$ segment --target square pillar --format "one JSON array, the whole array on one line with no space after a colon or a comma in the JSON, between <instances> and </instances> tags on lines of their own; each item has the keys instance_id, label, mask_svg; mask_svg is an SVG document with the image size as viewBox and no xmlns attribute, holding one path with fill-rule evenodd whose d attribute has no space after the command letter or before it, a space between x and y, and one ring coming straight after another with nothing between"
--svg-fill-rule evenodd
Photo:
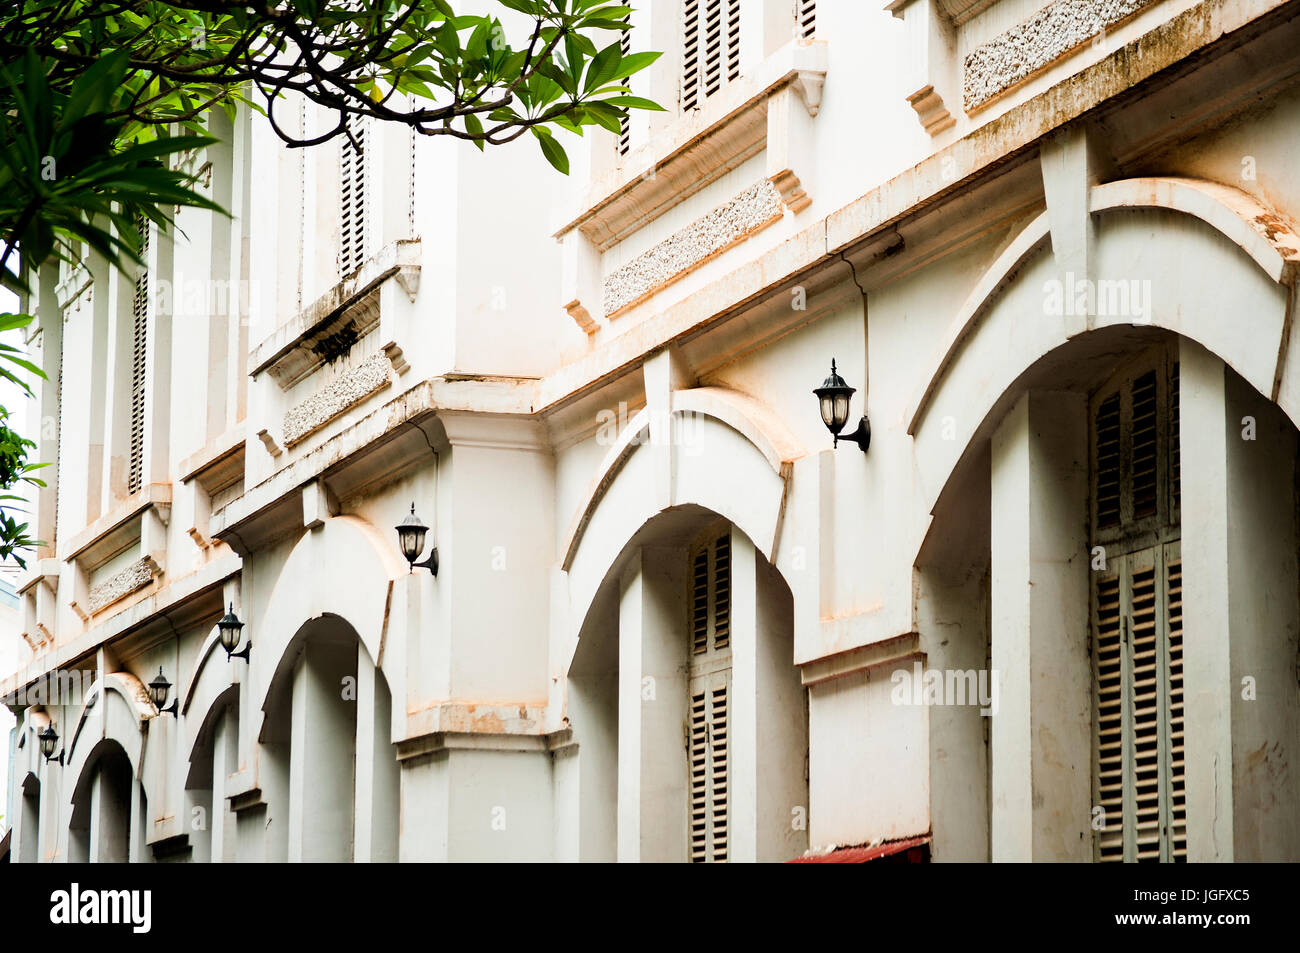
<instances>
[{"instance_id":1,"label":"square pillar","mask_svg":"<svg viewBox=\"0 0 1300 953\"><path fill-rule=\"evenodd\" d=\"M344 698L345 678L355 678L356 644L323 642L308 643L299 659L293 680L289 777L288 859L292 862L344 862L352 860L353 820L354 739L356 731L356 700Z\"/></svg>"},{"instance_id":2,"label":"square pillar","mask_svg":"<svg viewBox=\"0 0 1300 953\"><path fill-rule=\"evenodd\" d=\"M992 439L991 490L991 581L992 665L1000 696L991 729L991 851L993 861L1090 861L1091 670L1088 654L1089 612L1087 543L1088 441L1086 399L1075 393L1032 393L1022 396L998 427Z\"/></svg>"},{"instance_id":3,"label":"square pillar","mask_svg":"<svg viewBox=\"0 0 1300 953\"><path fill-rule=\"evenodd\" d=\"M1297 519L1295 497L1297 439L1294 424L1269 400L1199 344L1184 340L1180 347L1180 404L1183 584L1186 803L1189 861L1274 861L1294 859L1300 849L1300 777L1285 767L1294 757L1300 730L1300 695L1296 688L1297 640L1300 636L1300 571L1297 566Z\"/></svg>"},{"instance_id":4,"label":"square pillar","mask_svg":"<svg viewBox=\"0 0 1300 953\"><path fill-rule=\"evenodd\" d=\"M357 644L356 724L355 831L354 860L358 862L396 862L398 858L398 829L400 770L390 738L391 696L364 647Z\"/></svg>"},{"instance_id":5,"label":"square pillar","mask_svg":"<svg viewBox=\"0 0 1300 953\"><path fill-rule=\"evenodd\" d=\"M227 793L230 786L227 778L238 770L238 726L237 709L227 708L219 718L216 726L213 748L212 788L210 819L210 862L234 862L236 858L236 845L235 816L230 810Z\"/></svg>"},{"instance_id":6,"label":"square pillar","mask_svg":"<svg viewBox=\"0 0 1300 953\"><path fill-rule=\"evenodd\" d=\"M681 862L687 858L686 805L687 771L683 729L687 716L687 695L683 669L685 654L685 566L679 550L646 547L632 559L622 581L619 619L618 816L618 859L622 862Z\"/></svg>"},{"instance_id":7,"label":"square pillar","mask_svg":"<svg viewBox=\"0 0 1300 953\"><path fill-rule=\"evenodd\" d=\"M1184 521L1181 551L1183 560L1184 742L1188 862L1233 861L1232 820L1233 816L1230 658L1228 633L1230 629L1228 552L1229 518L1225 504L1229 435L1225 401L1225 370L1222 361L1196 343L1183 339L1180 346L1180 456L1181 504Z\"/></svg>"}]
</instances>

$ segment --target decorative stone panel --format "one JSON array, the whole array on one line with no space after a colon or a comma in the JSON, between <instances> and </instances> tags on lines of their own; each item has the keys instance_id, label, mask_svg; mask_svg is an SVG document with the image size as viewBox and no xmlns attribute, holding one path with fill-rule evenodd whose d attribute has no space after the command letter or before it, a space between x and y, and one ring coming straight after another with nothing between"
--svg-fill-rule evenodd
<instances>
[{"instance_id":1,"label":"decorative stone panel","mask_svg":"<svg viewBox=\"0 0 1300 953\"><path fill-rule=\"evenodd\" d=\"M1116 25L1150 4L1153 0L1056 0L1029 18L968 54L964 62L963 93L964 106L968 112L1003 92L1091 40L1104 30Z\"/></svg>"},{"instance_id":2,"label":"decorative stone panel","mask_svg":"<svg viewBox=\"0 0 1300 953\"><path fill-rule=\"evenodd\" d=\"M97 585L90 590L87 601L88 610L91 614L148 585L152 580L158 568L153 559L146 556L134 562Z\"/></svg>"},{"instance_id":3,"label":"decorative stone panel","mask_svg":"<svg viewBox=\"0 0 1300 953\"><path fill-rule=\"evenodd\" d=\"M311 396L288 410L283 420L283 435L285 444L291 447L330 421L375 392L389 385L391 363L386 353L380 352L343 372Z\"/></svg>"},{"instance_id":4,"label":"decorative stone panel","mask_svg":"<svg viewBox=\"0 0 1300 953\"><path fill-rule=\"evenodd\" d=\"M604 309L608 317L640 301L653 292L669 284L723 251L782 217L784 207L780 191L769 179L762 179L722 205L692 223L608 275L604 283Z\"/></svg>"}]
</instances>

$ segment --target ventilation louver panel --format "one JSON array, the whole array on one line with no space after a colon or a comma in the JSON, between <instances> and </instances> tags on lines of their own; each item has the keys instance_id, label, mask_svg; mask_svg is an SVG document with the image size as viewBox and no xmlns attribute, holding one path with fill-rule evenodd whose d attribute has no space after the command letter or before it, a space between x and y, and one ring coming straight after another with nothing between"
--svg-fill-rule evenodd
<instances>
[{"instance_id":1,"label":"ventilation louver panel","mask_svg":"<svg viewBox=\"0 0 1300 953\"><path fill-rule=\"evenodd\" d=\"M631 129L630 116L626 113L619 118L619 126L618 151L621 156L626 156L630 152L631 138ZM631 28L622 32L620 39L620 46L621 52L625 57L631 53ZM623 23L630 25L631 18L630 14L623 18ZM621 81L625 87L630 81L630 77L626 77Z\"/></svg>"},{"instance_id":2,"label":"ventilation louver panel","mask_svg":"<svg viewBox=\"0 0 1300 953\"><path fill-rule=\"evenodd\" d=\"M698 108L703 100L719 92L725 84L738 78L740 74L740 55L741 25L740 0L683 0L683 48L681 82L683 111Z\"/></svg>"},{"instance_id":3,"label":"ventilation louver panel","mask_svg":"<svg viewBox=\"0 0 1300 953\"><path fill-rule=\"evenodd\" d=\"M149 294L149 274L147 268L136 278L132 309L132 352L130 402L130 419L127 488L128 494L134 494L142 488L145 427L145 390L148 342ZM150 227L146 220L137 223L142 235L141 257L148 261Z\"/></svg>"},{"instance_id":4,"label":"ventilation louver panel","mask_svg":"<svg viewBox=\"0 0 1300 953\"><path fill-rule=\"evenodd\" d=\"M366 244L366 166L367 126L364 121L350 117L346 123L346 133L341 138L340 181L339 254L339 272L346 276L357 270L364 261Z\"/></svg>"},{"instance_id":5,"label":"ventilation louver panel","mask_svg":"<svg viewBox=\"0 0 1300 953\"><path fill-rule=\"evenodd\" d=\"M701 0L684 0L683 13L684 45L683 45L681 102L683 111L697 108L700 102L700 30ZM703 0L704 5L708 5L708 0Z\"/></svg>"}]
</instances>

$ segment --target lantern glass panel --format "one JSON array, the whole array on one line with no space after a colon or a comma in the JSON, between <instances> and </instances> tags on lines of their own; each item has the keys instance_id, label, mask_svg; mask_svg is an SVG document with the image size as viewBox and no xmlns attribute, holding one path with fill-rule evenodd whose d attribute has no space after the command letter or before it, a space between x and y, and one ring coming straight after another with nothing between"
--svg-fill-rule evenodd
<instances>
[{"instance_id":1,"label":"lantern glass panel","mask_svg":"<svg viewBox=\"0 0 1300 953\"><path fill-rule=\"evenodd\" d=\"M833 425L837 431L843 427L847 421L849 413L849 408L850 394L837 394L834 400Z\"/></svg>"}]
</instances>

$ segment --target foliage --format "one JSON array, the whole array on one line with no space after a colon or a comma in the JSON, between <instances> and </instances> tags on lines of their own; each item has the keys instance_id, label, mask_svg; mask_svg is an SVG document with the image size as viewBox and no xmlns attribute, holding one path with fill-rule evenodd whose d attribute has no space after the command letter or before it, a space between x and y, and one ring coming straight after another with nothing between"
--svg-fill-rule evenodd
<instances>
[{"instance_id":1,"label":"foliage","mask_svg":"<svg viewBox=\"0 0 1300 953\"><path fill-rule=\"evenodd\" d=\"M656 61L656 52L622 52L622 34L632 8L608 0L496 0L503 16L457 14L447 0L20 0L13 15L0 15L0 60L11 61L30 48L53 64L51 85L73 82L111 48L128 57L117 109L132 120L129 134L148 137L159 124L200 122L208 108L252 101L265 111L275 132L288 144L301 147L346 135L346 121L355 115L405 123L425 135L447 135L482 145L506 143L529 131L554 167L568 170L562 147L554 138L553 127L580 133L584 126L599 125L616 133L627 109L661 109L643 97L632 96L625 80ZM295 92L334 112L332 127L316 133L298 129L295 104L283 94ZM287 102L295 112L287 119L282 115Z\"/></svg>"},{"instance_id":2,"label":"foliage","mask_svg":"<svg viewBox=\"0 0 1300 953\"><path fill-rule=\"evenodd\" d=\"M481 149L532 134L551 165L567 174L569 161L553 130L598 126L617 133L628 109L660 109L654 102L631 95L625 79L650 65L659 53L624 53L621 42L631 7L599 0L495 0L501 16L459 14L445 0L11 0L0 11L0 285L24 294L37 268L54 259L76 264L92 252L117 269L139 264L143 221L168 229L179 206L221 210L195 191L183 158L213 141L206 133L206 121L215 109L230 113L242 103L264 114L277 135L291 147L311 146L346 134L354 116L406 124L421 134L469 140ZM42 485L26 455L35 446L6 427L7 411L0 406L0 559L32 545L9 492L20 483ZM0 345L0 376L31 392L20 373L45 376L12 346ZM318 104L335 116L330 128L310 132L298 127L296 96ZM29 325L27 315L0 315L0 332Z\"/></svg>"}]
</instances>

